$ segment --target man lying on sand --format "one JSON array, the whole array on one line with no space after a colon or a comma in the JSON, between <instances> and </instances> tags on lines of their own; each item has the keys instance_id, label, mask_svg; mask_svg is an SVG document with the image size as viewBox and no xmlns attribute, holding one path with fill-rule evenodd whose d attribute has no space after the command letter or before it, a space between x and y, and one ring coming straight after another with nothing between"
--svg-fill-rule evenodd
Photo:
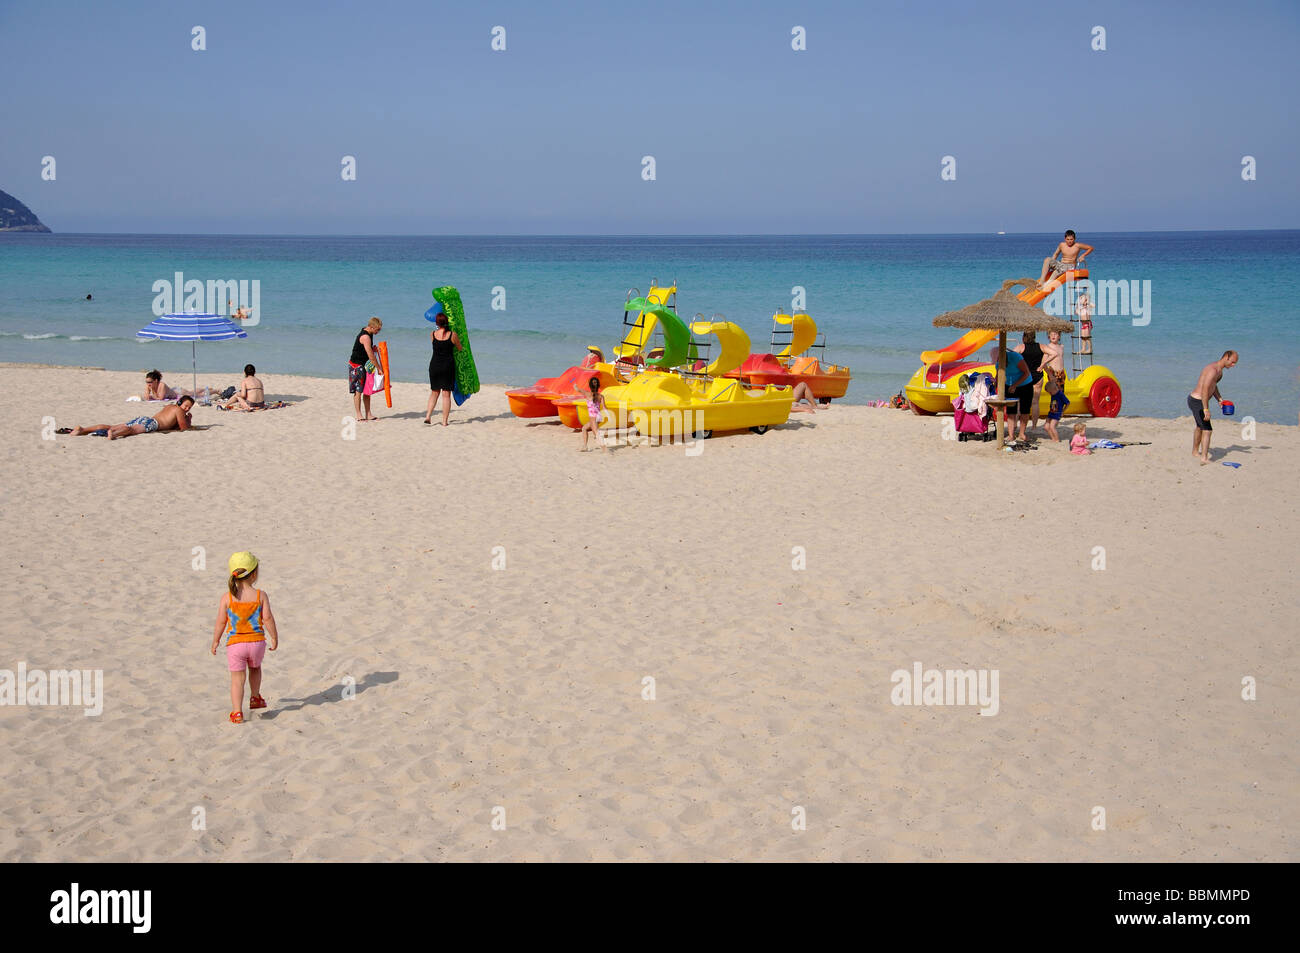
<instances>
[{"instance_id":1,"label":"man lying on sand","mask_svg":"<svg viewBox=\"0 0 1300 953\"><path fill-rule=\"evenodd\" d=\"M85 427L77 427L69 432L73 436L96 434L107 436L111 440L141 434L175 430L182 431L190 429L192 424L190 411L194 403L193 397L183 396L176 404L165 407L155 417L138 417L122 425L102 424Z\"/></svg>"}]
</instances>

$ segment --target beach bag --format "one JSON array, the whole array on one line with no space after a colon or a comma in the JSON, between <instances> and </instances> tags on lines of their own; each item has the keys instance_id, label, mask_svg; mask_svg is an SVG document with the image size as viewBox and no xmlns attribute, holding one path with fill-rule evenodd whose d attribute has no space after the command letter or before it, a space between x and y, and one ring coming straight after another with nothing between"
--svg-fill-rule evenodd
<instances>
[{"instance_id":1,"label":"beach bag","mask_svg":"<svg viewBox=\"0 0 1300 953\"><path fill-rule=\"evenodd\" d=\"M383 374L377 371L367 374L365 384L363 390L363 395L372 395L383 390Z\"/></svg>"}]
</instances>

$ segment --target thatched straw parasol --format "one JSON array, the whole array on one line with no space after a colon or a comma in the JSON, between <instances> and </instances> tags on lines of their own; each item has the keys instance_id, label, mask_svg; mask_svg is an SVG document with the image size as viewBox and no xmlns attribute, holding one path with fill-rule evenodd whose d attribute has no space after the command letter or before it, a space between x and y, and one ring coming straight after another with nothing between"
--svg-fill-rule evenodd
<instances>
[{"instance_id":1,"label":"thatched straw parasol","mask_svg":"<svg viewBox=\"0 0 1300 953\"><path fill-rule=\"evenodd\" d=\"M1032 290L1038 286L1032 278L1004 280L1001 290L992 297L958 310L944 313L932 320L935 327L951 327L999 332L997 368L997 395L1000 400L1005 399L1006 376L1005 367L1006 341L1008 332L1034 331L1072 333L1073 325L1069 321L1049 315L1039 308L1019 299L1011 289L1020 286ZM1003 447L1005 432L1005 415L999 412L997 420L997 446Z\"/></svg>"}]
</instances>

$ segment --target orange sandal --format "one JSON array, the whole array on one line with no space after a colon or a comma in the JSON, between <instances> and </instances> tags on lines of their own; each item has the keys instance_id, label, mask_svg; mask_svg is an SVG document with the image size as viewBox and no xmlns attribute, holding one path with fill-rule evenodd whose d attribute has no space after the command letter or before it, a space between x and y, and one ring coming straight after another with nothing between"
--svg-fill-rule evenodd
<instances>
[{"instance_id":1,"label":"orange sandal","mask_svg":"<svg viewBox=\"0 0 1300 953\"><path fill-rule=\"evenodd\" d=\"M234 724L242 724L244 719L243 718L242 712L231 712L229 716L230 722Z\"/></svg>"},{"instance_id":2,"label":"orange sandal","mask_svg":"<svg viewBox=\"0 0 1300 953\"><path fill-rule=\"evenodd\" d=\"M259 695L252 695L250 701L250 709L262 709L267 707L267 703L263 697Z\"/></svg>"}]
</instances>

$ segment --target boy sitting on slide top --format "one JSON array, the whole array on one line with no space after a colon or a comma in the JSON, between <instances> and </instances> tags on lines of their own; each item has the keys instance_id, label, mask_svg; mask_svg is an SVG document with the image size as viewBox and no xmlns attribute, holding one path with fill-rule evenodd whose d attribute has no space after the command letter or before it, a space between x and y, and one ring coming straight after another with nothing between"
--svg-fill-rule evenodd
<instances>
[{"instance_id":1,"label":"boy sitting on slide top","mask_svg":"<svg viewBox=\"0 0 1300 953\"><path fill-rule=\"evenodd\" d=\"M1076 234L1072 229L1064 232L1064 239L1058 245L1052 256L1044 259L1042 271L1037 287L1041 288L1048 278L1049 272L1053 274L1063 274L1068 271L1084 267L1084 261L1087 255L1094 251L1094 247L1076 241Z\"/></svg>"}]
</instances>

